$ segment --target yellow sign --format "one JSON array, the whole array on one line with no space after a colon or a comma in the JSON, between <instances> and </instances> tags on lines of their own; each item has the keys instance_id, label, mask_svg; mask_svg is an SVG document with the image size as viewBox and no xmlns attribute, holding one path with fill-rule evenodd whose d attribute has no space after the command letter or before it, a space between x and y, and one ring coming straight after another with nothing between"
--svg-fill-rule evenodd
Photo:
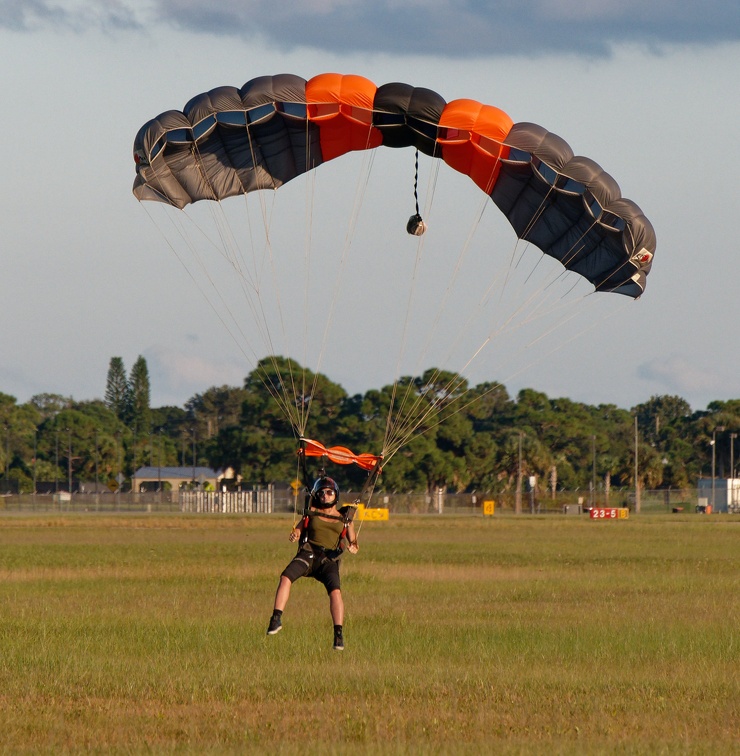
<instances>
[{"instance_id":1,"label":"yellow sign","mask_svg":"<svg viewBox=\"0 0 740 756\"><path fill-rule=\"evenodd\" d=\"M629 519L629 508L603 507L595 507L590 509L589 513L590 519L598 520L601 519Z\"/></svg>"},{"instance_id":2,"label":"yellow sign","mask_svg":"<svg viewBox=\"0 0 740 756\"><path fill-rule=\"evenodd\" d=\"M296 479L289 484L296 494L300 488L301 488L302 484L300 480Z\"/></svg>"},{"instance_id":3,"label":"yellow sign","mask_svg":"<svg viewBox=\"0 0 740 756\"><path fill-rule=\"evenodd\" d=\"M363 504L359 504L357 508L357 518L361 521L389 521L389 508L366 508Z\"/></svg>"},{"instance_id":4,"label":"yellow sign","mask_svg":"<svg viewBox=\"0 0 740 756\"><path fill-rule=\"evenodd\" d=\"M494 515L495 509L495 500L485 500L483 503L483 512L484 516L490 516Z\"/></svg>"}]
</instances>

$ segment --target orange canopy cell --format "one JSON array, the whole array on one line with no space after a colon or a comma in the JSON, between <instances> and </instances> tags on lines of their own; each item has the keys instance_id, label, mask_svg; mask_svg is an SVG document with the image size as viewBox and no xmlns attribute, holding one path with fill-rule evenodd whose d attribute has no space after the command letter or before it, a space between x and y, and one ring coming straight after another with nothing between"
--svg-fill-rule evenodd
<instances>
[{"instance_id":1,"label":"orange canopy cell","mask_svg":"<svg viewBox=\"0 0 740 756\"><path fill-rule=\"evenodd\" d=\"M377 87L372 81L360 76L329 73L319 75L309 80L306 85L306 100L309 120L319 125L322 156L324 161L336 158L350 151L369 149L381 146L382 137L379 131L372 126L373 105Z\"/></svg>"},{"instance_id":2,"label":"orange canopy cell","mask_svg":"<svg viewBox=\"0 0 740 756\"><path fill-rule=\"evenodd\" d=\"M437 140L442 146L442 156L445 162L456 170L470 177L483 191L490 194L498 175L500 167L499 159L508 152L503 143L513 124L512 119L503 111L493 106L485 105L473 100L461 99L449 102L444 109L440 118L440 135Z\"/></svg>"}]
</instances>

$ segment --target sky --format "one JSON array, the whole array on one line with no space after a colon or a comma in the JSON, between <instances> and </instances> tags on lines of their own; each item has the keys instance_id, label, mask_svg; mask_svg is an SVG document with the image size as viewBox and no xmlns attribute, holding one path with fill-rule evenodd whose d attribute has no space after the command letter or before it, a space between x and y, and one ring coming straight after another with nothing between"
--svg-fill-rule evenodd
<instances>
[{"instance_id":1,"label":"sky","mask_svg":"<svg viewBox=\"0 0 740 756\"><path fill-rule=\"evenodd\" d=\"M736 345L738 284L737 187L740 164L738 72L740 68L740 4L729 1L535 0L477 2L473 0L321 0L287 3L235 0L202 4L183 0L0 0L0 58L2 62L0 250L1 271L0 390L23 403L39 393L55 393L81 400L102 398L110 359L121 355L128 370L141 354L150 368L152 406L179 405L213 385L240 385L263 347L235 305L218 313L212 293L221 290L218 268L186 267L164 234L160 212L133 198L132 142L141 125L164 110L181 109L192 96L220 85L239 86L257 76L288 72L307 78L326 71L360 74L379 84L399 81L436 90L448 101L463 97L498 106L516 121L532 121L565 138L577 154L589 155L617 179L623 194L638 203L657 231L657 250L645 293L637 302L613 295L585 296L583 310L561 324L556 342L545 325L538 346L507 361L509 341L463 370L472 383L500 379L512 394L525 387L583 402L629 408L656 395L679 395L698 411L713 401L740 398L740 350ZM436 339L474 351L476 342L467 343L468 321L436 320L427 302L445 297L445 287L433 293L444 263L435 261L434 237L443 248L459 243L472 221L456 232L438 205L456 217L474 216L480 207L470 188L423 162L418 176L422 203L430 203L428 264L414 285L421 314L406 318L405 291L392 265L411 269L419 253L408 237L391 243L373 233L395 233L412 212L413 153L378 156L363 207L343 285L349 298L333 300L337 319L318 367L353 394L391 382L394 371L446 365ZM352 212L339 201L356 190L346 173L366 170L358 156L316 178L324 215L312 230L320 247L325 229L344 231ZM506 258L520 255L513 233L490 202L484 213L488 243ZM404 344L435 343L410 368L384 340L392 335ZM311 305L316 305L336 280L333 269L312 273ZM306 186L279 190L275 214L305 203ZM477 250L453 297L474 287L486 262ZM290 220L274 225L273 247L297 245ZM239 344L226 320L233 314L249 345ZM283 300L301 299L279 272ZM390 257L372 258L374 246Z\"/></svg>"}]
</instances>

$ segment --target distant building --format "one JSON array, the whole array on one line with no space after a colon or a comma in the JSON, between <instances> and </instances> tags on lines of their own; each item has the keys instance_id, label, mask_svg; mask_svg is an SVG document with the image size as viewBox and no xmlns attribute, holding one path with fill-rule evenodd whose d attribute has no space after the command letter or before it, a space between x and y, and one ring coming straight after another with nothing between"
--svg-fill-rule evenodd
<instances>
[{"instance_id":1,"label":"distant building","mask_svg":"<svg viewBox=\"0 0 740 756\"><path fill-rule=\"evenodd\" d=\"M713 482L712 478L700 478L698 482L698 505L700 509L712 505L712 511L727 513L740 513L740 479L715 478Z\"/></svg>"},{"instance_id":2,"label":"distant building","mask_svg":"<svg viewBox=\"0 0 740 756\"><path fill-rule=\"evenodd\" d=\"M183 488L190 487L193 483L197 486L207 490L219 490L221 483L224 479L233 480L233 471L230 467L222 471L216 471L209 467L198 466L158 467L140 467L132 477L132 490L149 490L164 487L167 482L173 491L177 491Z\"/></svg>"}]
</instances>

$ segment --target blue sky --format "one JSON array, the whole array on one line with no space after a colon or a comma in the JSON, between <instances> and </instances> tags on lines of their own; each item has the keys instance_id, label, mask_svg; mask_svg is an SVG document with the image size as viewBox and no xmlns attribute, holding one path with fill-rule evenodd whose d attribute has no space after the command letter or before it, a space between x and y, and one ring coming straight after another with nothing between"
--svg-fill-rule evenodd
<instances>
[{"instance_id":1,"label":"blue sky","mask_svg":"<svg viewBox=\"0 0 740 756\"><path fill-rule=\"evenodd\" d=\"M580 401L630 407L657 394L678 394L699 410L710 401L740 397L740 358L735 343L738 262L736 178L740 171L738 72L740 68L740 6L735 2L657 2L544 0L527 2L361 2L334 0L288 4L261 2L0 2L0 57L3 62L1 243L3 316L0 331L0 390L24 402L36 393L55 392L85 400L102 396L110 356L122 356L128 368L141 353L151 369L153 404L179 404L212 385L239 385L250 366L187 272L170 251L148 213L132 196L132 141L141 124L165 109L180 108L195 94L223 84L239 86L255 76L291 71L307 78L327 70L361 74L379 84L397 80L437 90L447 101L464 96L501 107L516 121L534 121L565 138L576 152L593 158L618 180L624 195L638 202L655 227L659 245L645 295L640 300L586 306L587 318L537 355L505 365L499 350L470 369L471 381L502 380L512 393L525 385ZM387 305L357 328L337 329L321 368L353 393L392 381L395 362L377 340L395 326L388 319L397 298L370 265L359 275ZM362 212L384 225L396 211L371 193ZM514 249L513 233L499 222L494 232L505 257ZM428 233L443 238L452 233L440 220ZM405 165L388 169L402 183L408 179ZM425 340L422 322L408 335L411 341ZM413 207L398 209L403 224ZM356 301L341 313L365 308Z\"/></svg>"}]
</instances>

